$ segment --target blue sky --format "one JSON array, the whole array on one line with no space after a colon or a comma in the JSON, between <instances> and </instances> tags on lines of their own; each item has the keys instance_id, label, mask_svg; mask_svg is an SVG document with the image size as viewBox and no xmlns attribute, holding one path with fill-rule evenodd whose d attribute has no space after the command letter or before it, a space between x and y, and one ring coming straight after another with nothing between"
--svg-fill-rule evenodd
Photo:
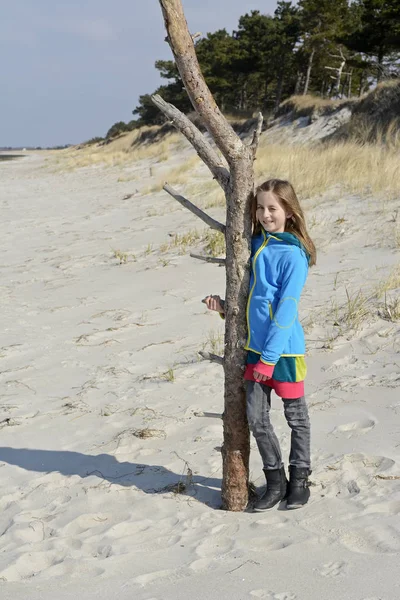
<instances>
[{"instance_id":1,"label":"blue sky","mask_svg":"<svg viewBox=\"0 0 400 600\"><path fill-rule=\"evenodd\" d=\"M170 47L164 42L165 33L159 0L71 0L61 3L50 0L14 0L3 4L0 25L0 59L1 75L0 110L0 146L51 146L60 144L77 143L98 135L103 136L114 122L131 120L139 95L152 92L161 83L153 63L158 59L171 59ZM252 10L272 14L276 7L276 0L182 0L190 31L206 33L224 27L230 32L237 27L239 17Z\"/></svg>"}]
</instances>

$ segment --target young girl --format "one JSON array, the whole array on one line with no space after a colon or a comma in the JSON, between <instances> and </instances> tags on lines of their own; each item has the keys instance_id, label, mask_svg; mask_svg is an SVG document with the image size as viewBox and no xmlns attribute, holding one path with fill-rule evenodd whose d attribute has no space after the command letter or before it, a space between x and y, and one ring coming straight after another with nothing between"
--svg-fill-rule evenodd
<instances>
[{"instance_id":1,"label":"young girl","mask_svg":"<svg viewBox=\"0 0 400 600\"><path fill-rule=\"evenodd\" d=\"M316 263L316 252L315 247L306 230L304 215L294 190L289 182L272 178L258 187L254 196L252 209L253 225L250 289L247 307L248 340L245 347L248 351L247 364L245 373L248 423L257 443L262 460L267 483L266 491L253 507L255 511L268 510L287 497L287 509L294 509L306 504L310 496L308 477L311 473L310 454L310 426L307 406L304 396L304 380L306 375L304 334L298 318L298 305L301 292L307 277L308 267ZM286 477L280 446L270 420L271 390L283 399L284 414L291 431L291 443L289 459L289 483ZM209 296L204 300L208 308L224 315L224 304L219 296Z\"/></svg>"}]
</instances>

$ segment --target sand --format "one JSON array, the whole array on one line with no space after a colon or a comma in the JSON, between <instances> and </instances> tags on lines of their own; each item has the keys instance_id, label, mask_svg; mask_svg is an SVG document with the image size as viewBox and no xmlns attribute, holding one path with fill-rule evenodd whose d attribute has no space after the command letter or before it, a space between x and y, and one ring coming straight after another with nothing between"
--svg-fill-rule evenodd
<instances>
[{"instance_id":1,"label":"sand","mask_svg":"<svg viewBox=\"0 0 400 600\"><path fill-rule=\"evenodd\" d=\"M400 596L400 323L383 319L382 302L371 294L399 264L399 250L395 237L397 200L350 196L333 191L304 203L319 253L317 266L311 270L301 303L301 317L306 330L309 372L306 386L312 426L312 483L310 504L298 511L274 509L263 514L230 513L220 510L222 421L216 417L196 417L196 412L223 412L223 380L221 367L198 360L198 350L222 345L223 322L200 301L206 294L224 292L224 269L159 247L172 239L171 235L204 226L163 192L145 195L140 192L152 184L149 171L154 159L128 167L90 167L68 172L58 171L44 153L30 153L25 159L0 165L0 196L2 236L0 377L0 597L4 600L130 599L141 600L203 599L336 600L397 600ZM346 289L358 307L360 289L366 297L365 317L355 331L351 319L346 322ZM289 437L280 399L274 396L272 417L287 460ZM263 483L260 458L252 440L251 478L260 489ZM224 209L215 207L208 212L222 220ZM114 253L117 248L128 255L122 265ZM121 172L137 179L121 182ZM396 288L387 293L392 300L400 294ZM177 484L185 486L185 493L177 494Z\"/></svg>"}]
</instances>

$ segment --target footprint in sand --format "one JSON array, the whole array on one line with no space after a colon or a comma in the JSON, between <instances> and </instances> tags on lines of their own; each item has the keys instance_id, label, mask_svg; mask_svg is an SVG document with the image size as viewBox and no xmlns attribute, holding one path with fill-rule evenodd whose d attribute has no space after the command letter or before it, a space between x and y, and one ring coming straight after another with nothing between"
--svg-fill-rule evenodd
<instances>
[{"instance_id":1,"label":"footprint in sand","mask_svg":"<svg viewBox=\"0 0 400 600\"><path fill-rule=\"evenodd\" d=\"M347 564L344 562L330 562L323 565L318 569L316 569L316 572L323 577L327 577L331 578L340 576L345 574L347 570Z\"/></svg>"},{"instance_id":2,"label":"footprint in sand","mask_svg":"<svg viewBox=\"0 0 400 600\"><path fill-rule=\"evenodd\" d=\"M376 424L376 421L369 419L363 419L365 420L356 421L348 423L343 424L336 427L331 433L332 435L337 434L342 434L346 437L349 438L364 434L368 432L374 428Z\"/></svg>"},{"instance_id":3,"label":"footprint in sand","mask_svg":"<svg viewBox=\"0 0 400 600\"><path fill-rule=\"evenodd\" d=\"M396 554L400 552L400 542L399 527L391 524L377 521L378 522L365 527L353 529L354 530L343 531L339 537L342 544L351 550L363 554Z\"/></svg>"},{"instance_id":4,"label":"footprint in sand","mask_svg":"<svg viewBox=\"0 0 400 600\"><path fill-rule=\"evenodd\" d=\"M238 525L229 525L221 524L212 528L207 537L196 546L195 551L200 558L209 558L229 552L233 549L235 536L238 530Z\"/></svg>"}]
</instances>

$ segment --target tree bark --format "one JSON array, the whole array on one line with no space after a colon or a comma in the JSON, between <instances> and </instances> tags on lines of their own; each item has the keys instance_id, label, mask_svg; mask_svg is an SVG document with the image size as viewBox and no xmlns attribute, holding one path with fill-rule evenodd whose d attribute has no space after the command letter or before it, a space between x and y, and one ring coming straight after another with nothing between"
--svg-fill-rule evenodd
<instances>
[{"instance_id":1,"label":"tree bark","mask_svg":"<svg viewBox=\"0 0 400 600\"><path fill-rule=\"evenodd\" d=\"M246 354L244 347L247 336L246 311L250 272L249 266L251 233L251 217L250 204L254 186L253 163L262 124L262 116L260 115L252 142L246 146L235 133L220 111L202 76L195 52L193 41L188 29L180 0L159 0L161 6L170 45L185 88L193 105L229 165L229 177L224 186L226 201L226 261L225 348L223 362L225 379L223 423L224 437L222 452L223 463L222 506L225 510L242 511L248 504L249 433L246 416L246 406L243 376ZM179 119L174 119L175 126L182 131ZM215 168L205 161L215 176Z\"/></svg>"},{"instance_id":2,"label":"tree bark","mask_svg":"<svg viewBox=\"0 0 400 600\"><path fill-rule=\"evenodd\" d=\"M243 144L224 117L216 103L203 77L197 60L192 37L189 32L182 5L181 0L159 0L161 7L167 32L167 38L175 59L176 64L191 102L196 111L203 119L206 127L228 162L242 153Z\"/></svg>"}]
</instances>

